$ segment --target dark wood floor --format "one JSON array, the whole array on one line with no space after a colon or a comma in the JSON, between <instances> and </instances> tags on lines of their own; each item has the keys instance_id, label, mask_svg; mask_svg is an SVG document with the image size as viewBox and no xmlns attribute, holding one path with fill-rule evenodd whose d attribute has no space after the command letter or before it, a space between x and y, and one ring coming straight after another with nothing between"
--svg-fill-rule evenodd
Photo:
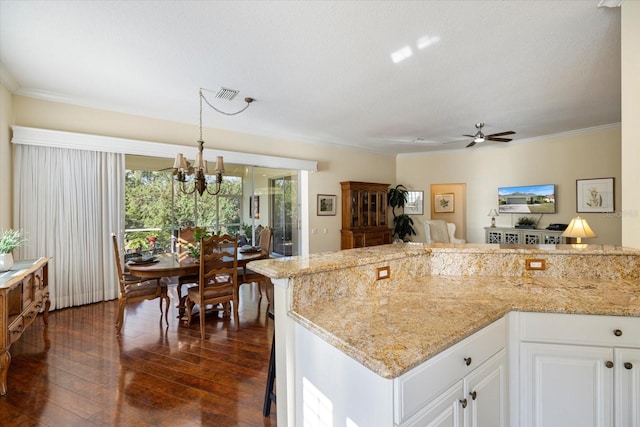
<instances>
[{"instance_id":1,"label":"dark wood floor","mask_svg":"<svg viewBox=\"0 0 640 427\"><path fill-rule=\"evenodd\" d=\"M127 306L122 337L117 340L114 329L117 302L113 301L50 312L48 327L44 327L41 315L11 348L12 361L8 376L8 393L0 398L0 426L272 426L276 426L276 406L272 404L271 417L263 417L262 408L274 322L267 317L268 301L258 295L256 285L241 285L240 328L236 331L232 321L207 315L207 339L201 340L196 317L189 328L177 319L175 288L170 288L172 305L169 312L169 327L161 320L158 299Z\"/></svg>"}]
</instances>

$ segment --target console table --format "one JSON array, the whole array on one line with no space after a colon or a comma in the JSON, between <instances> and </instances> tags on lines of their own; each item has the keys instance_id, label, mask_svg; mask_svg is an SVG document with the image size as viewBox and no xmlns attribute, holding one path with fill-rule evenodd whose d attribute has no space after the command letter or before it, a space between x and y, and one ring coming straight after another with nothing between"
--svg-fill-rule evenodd
<instances>
[{"instance_id":1,"label":"console table","mask_svg":"<svg viewBox=\"0 0 640 427\"><path fill-rule=\"evenodd\" d=\"M8 271L0 273L0 396L7 393L7 375L11 359L9 351L10 346L20 338L22 334L33 322L40 311L44 310L43 315L44 325L48 324L48 312L50 305L48 286L48 258L44 257L34 260L28 260L16 261L13 267Z\"/></svg>"},{"instance_id":2,"label":"console table","mask_svg":"<svg viewBox=\"0 0 640 427\"><path fill-rule=\"evenodd\" d=\"M531 229L517 228L485 227L485 243L508 244L565 244L565 238L561 236L564 231L560 231L541 229Z\"/></svg>"}]
</instances>

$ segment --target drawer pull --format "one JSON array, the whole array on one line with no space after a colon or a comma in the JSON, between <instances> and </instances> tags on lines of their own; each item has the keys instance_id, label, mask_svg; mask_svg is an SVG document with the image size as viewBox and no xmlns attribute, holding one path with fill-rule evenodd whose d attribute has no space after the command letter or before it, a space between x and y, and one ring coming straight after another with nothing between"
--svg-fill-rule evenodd
<instances>
[{"instance_id":1,"label":"drawer pull","mask_svg":"<svg viewBox=\"0 0 640 427\"><path fill-rule=\"evenodd\" d=\"M472 362L472 358L470 357L466 358L464 358L464 359L466 366L470 366Z\"/></svg>"},{"instance_id":2,"label":"drawer pull","mask_svg":"<svg viewBox=\"0 0 640 427\"><path fill-rule=\"evenodd\" d=\"M471 396L472 400L474 400L475 401L477 397L477 392L475 391L471 392L468 394Z\"/></svg>"},{"instance_id":3,"label":"drawer pull","mask_svg":"<svg viewBox=\"0 0 640 427\"><path fill-rule=\"evenodd\" d=\"M623 334L622 330L618 329L615 329L613 332L615 336L619 337L623 335Z\"/></svg>"},{"instance_id":4,"label":"drawer pull","mask_svg":"<svg viewBox=\"0 0 640 427\"><path fill-rule=\"evenodd\" d=\"M462 408L466 408L467 406L467 399L464 399L459 401L461 403L462 407Z\"/></svg>"},{"instance_id":5,"label":"drawer pull","mask_svg":"<svg viewBox=\"0 0 640 427\"><path fill-rule=\"evenodd\" d=\"M633 364L630 362L625 362L624 365L625 368L629 370L631 370L633 368Z\"/></svg>"},{"instance_id":6,"label":"drawer pull","mask_svg":"<svg viewBox=\"0 0 640 427\"><path fill-rule=\"evenodd\" d=\"M613 368L614 364L612 361L607 361L606 363L605 361L605 366L608 368Z\"/></svg>"}]
</instances>

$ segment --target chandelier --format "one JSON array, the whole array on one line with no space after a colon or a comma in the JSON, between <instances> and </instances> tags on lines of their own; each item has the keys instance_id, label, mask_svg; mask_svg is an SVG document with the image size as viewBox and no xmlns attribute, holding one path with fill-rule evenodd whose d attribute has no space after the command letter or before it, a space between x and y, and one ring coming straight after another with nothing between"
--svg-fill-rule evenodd
<instances>
[{"instance_id":1,"label":"chandelier","mask_svg":"<svg viewBox=\"0 0 640 427\"><path fill-rule=\"evenodd\" d=\"M214 170L215 178L214 182L207 182L206 176L209 174L207 162L204 158L203 153L202 120L203 100L212 108L218 112L227 115L236 115L246 110L254 99L248 97L243 100L248 104L237 112L231 113L227 113L216 108L205 98L200 87L199 94L200 109L199 112L199 125L200 137L198 141L198 150L193 167L185 158L182 153L177 153L173 167L175 176L181 191L186 194L192 194L197 191L201 197L206 192L211 195L216 195L220 192L223 179L224 169L223 156L217 156L216 166ZM188 180L193 175L194 184L192 188L188 189L186 184ZM210 184L215 184L215 189L211 190Z\"/></svg>"}]
</instances>

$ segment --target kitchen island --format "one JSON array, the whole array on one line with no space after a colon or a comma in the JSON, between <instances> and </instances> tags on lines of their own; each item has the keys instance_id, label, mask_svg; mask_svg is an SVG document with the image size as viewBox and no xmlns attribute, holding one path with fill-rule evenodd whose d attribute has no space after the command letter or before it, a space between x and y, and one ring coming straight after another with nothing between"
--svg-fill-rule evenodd
<instances>
[{"instance_id":1,"label":"kitchen island","mask_svg":"<svg viewBox=\"0 0 640 427\"><path fill-rule=\"evenodd\" d=\"M305 370L305 359L330 370L340 366L337 361L327 359L344 357L354 362L364 373L353 376L361 383L371 377L370 390L377 390L371 404L379 409L375 399L396 401L389 410L375 415L382 425L399 425L405 422L397 401L402 379L414 371L510 313L527 312L640 317L640 250L596 245L553 245L529 246L495 245L395 244L301 257L260 261L252 264L251 268L271 277L276 287L276 336L279 425L299 425L302 417L300 372ZM503 327L508 359L513 365L518 363L517 346L507 344L518 321L510 321ZM332 348L320 360L308 349L325 344ZM512 405L510 420L516 425L519 410ZM339 401L344 398L333 398L334 412L340 412ZM350 375L343 374L344 388L349 390ZM517 379L509 378L512 388L519 387ZM342 416L333 425L348 425ZM366 425L348 417L356 425ZM528 269L529 264L542 269ZM626 339L636 339L627 333Z\"/></svg>"}]
</instances>

